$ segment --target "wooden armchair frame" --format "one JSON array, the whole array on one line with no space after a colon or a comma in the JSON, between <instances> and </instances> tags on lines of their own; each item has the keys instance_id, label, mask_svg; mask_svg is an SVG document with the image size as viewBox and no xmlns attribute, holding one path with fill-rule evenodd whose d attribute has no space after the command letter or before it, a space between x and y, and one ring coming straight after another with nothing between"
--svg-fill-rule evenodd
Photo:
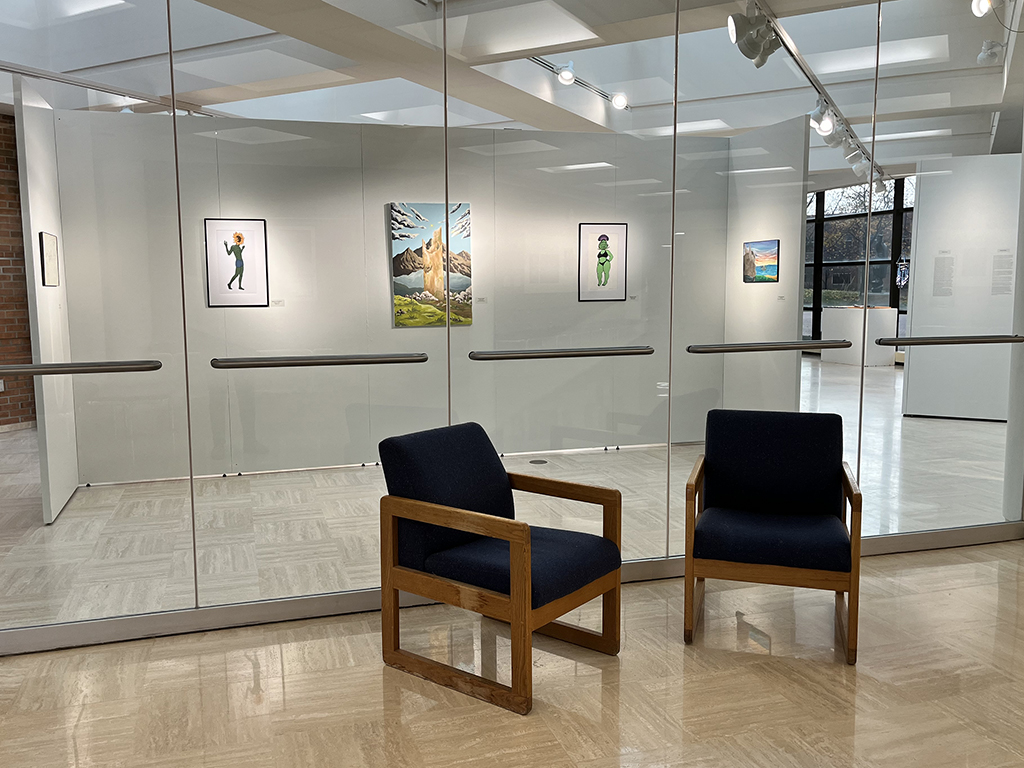
<instances>
[{"instance_id":1,"label":"wooden armchair frame","mask_svg":"<svg viewBox=\"0 0 1024 768\"><path fill-rule=\"evenodd\" d=\"M835 590L837 629L849 665L856 664L858 622L861 537L862 496L854 474L847 463L843 462L844 525L846 525L846 506L849 501L850 517L847 529L851 544L851 571L843 572L693 558L695 526L704 509L703 490L705 456L701 454L698 458L688 480L686 489L684 627L684 643L692 643L694 631L703 614L705 578L712 578L757 583L830 590Z\"/></svg>"},{"instance_id":2,"label":"wooden armchair frame","mask_svg":"<svg viewBox=\"0 0 1024 768\"><path fill-rule=\"evenodd\" d=\"M387 495L381 499L382 652L385 664L524 715L532 709L532 632L536 632L611 655L617 655L620 645L621 568L613 571L570 594L533 610L532 605L531 543L530 526L525 522ZM510 624L511 640L512 686L506 686L400 648L399 590L472 611ZM510 591L507 595L398 565L398 519L415 520L510 542ZM507 474L513 489L527 492L597 504L603 506L603 535L621 549L621 493L616 490L512 473ZM602 632L560 623L554 619L602 595Z\"/></svg>"}]
</instances>

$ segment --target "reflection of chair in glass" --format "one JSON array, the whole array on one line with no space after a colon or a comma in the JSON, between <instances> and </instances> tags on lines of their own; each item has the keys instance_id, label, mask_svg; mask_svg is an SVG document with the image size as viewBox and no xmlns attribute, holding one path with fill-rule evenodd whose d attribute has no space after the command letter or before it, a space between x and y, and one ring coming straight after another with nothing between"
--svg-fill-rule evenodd
<instances>
[{"instance_id":1,"label":"reflection of chair in glass","mask_svg":"<svg viewBox=\"0 0 1024 768\"><path fill-rule=\"evenodd\" d=\"M684 639L689 644L703 608L704 578L710 578L835 590L838 627L849 665L856 662L860 556L861 494L849 466L843 460L842 417L832 414L713 410L707 416L705 454L698 458L687 484L686 517L686 551ZM845 521L847 499L851 509L849 530Z\"/></svg>"},{"instance_id":2,"label":"reflection of chair in glass","mask_svg":"<svg viewBox=\"0 0 1024 768\"><path fill-rule=\"evenodd\" d=\"M619 651L621 494L615 490L507 473L482 427L469 423L385 439L378 446L389 494L381 499L382 611L383 656L385 663L523 715L532 708L532 631L613 655ZM505 686L400 648L398 595L400 590L469 610L511 624L512 686ZM603 505L603 537L578 532L530 526L514 519L513 489ZM562 624L555 619L599 596L603 596L602 633Z\"/></svg>"}]
</instances>

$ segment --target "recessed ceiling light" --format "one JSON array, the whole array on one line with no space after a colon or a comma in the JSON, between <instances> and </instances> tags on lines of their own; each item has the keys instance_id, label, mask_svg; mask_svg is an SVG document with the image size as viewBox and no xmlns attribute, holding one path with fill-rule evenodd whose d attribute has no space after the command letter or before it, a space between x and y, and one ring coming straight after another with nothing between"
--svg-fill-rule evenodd
<instances>
[{"instance_id":1,"label":"recessed ceiling light","mask_svg":"<svg viewBox=\"0 0 1024 768\"><path fill-rule=\"evenodd\" d=\"M828 75L874 69L877 55L879 66L884 67L950 61L948 35L936 35L931 36L881 42L876 52L875 45L806 55L804 57L811 70L820 77Z\"/></svg>"},{"instance_id":2,"label":"recessed ceiling light","mask_svg":"<svg viewBox=\"0 0 1024 768\"><path fill-rule=\"evenodd\" d=\"M746 174L781 172L794 171L795 169L791 166L780 166L776 167L743 169L715 172L720 176Z\"/></svg>"},{"instance_id":3,"label":"recessed ceiling light","mask_svg":"<svg viewBox=\"0 0 1024 768\"><path fill-rule=\"evenodd\" d=\"M535 140L520 140L516 141L460 147L462 149L472 153L490 157L526 153L557 150L557 147Z\"/></svg>"},{"instance_id":4,"label":"recessed ceiling light","mask_svg":"<svg viewBox=\"0 0 1024 768\"><path fill-rule=\"evenodd\" d=\"M706 120L677 123L676 128L677 133L717 132L732 130L731 126L719 119ZM672 136L672 126L657 126L659 127L630 130L626 132L632 135L643 138Z\"/></svg>"},{"instance_id":5,"label":"recessed ceiling light","mask_svg":"<svg viewBox=\"0 0 1024 768\"><path fill-rule=\"evenodd\" d=\"M657 192L638 193L638 197L668 196L673 193L670 191L661 191ZM681 194L690 193L690 189L678 189L674 191L677 194Z\"/></svg>"},{"instance_id":6,"label":"recessed ceiling light","mask_svg":"<svg viewBox=\"0 0 1024 768\"><path fill-rule=\"evenodd\" d=\"M537 170L544 171L550 173L558 173L589 170L608 168L615 168L616 166L606 162L599 162L574 164L559 166L538 168Z\"/></svg>"}]
</instances>

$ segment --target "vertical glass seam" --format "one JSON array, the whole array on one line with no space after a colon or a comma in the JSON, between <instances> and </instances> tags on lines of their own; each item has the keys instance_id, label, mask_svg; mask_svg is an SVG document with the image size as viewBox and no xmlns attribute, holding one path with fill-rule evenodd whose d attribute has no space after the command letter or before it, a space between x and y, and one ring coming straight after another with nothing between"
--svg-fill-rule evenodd
<instances>
[{"instance_id":1,"label":"vertical glass seam","mask_svg":"<svg viewBox=\"0 0 1024 768\"><path fill-rule=\"evenodd\" d=\"M674 62L671 130L672 134L671 150L672 154L671 170L670 250L668 333L667 388L668 399L666 413L666 517L665 540L665 560L671 556L671 527L672 479L671 475L672 457L672 419L674 338L675 258L676 202L677 172L678 113L680 22L680 0L676 0L673 33L675 43L674 48Z\"/></svg>"}]
</instances>

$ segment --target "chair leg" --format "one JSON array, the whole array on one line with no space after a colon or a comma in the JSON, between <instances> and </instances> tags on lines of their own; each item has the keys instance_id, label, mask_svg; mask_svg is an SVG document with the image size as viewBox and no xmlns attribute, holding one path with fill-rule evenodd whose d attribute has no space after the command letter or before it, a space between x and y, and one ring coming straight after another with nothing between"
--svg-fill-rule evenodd
<instances>
[{"instance_id":1,"label":"chair leg","mask_svg":"<svg viewBox=\"0 0 1024 768\"><path fill-rule=\"evenodd\" d=\"M508 708L525 715L532 709L532 636L528 619L515 621L511 625L511 673L512 679L511 692L514 698L520 702L521 709Z\"/></svg>"},{"instance_id":2,"label":"chair leg","mask_svg":"<svg viewBox=\"0 0 1024 768\"><path fill-rule=\"evenodd\" d=\"M857 641L858 599L855 591L851 590L847 601L847 593L836 591L836 624L838 645L843 648L847 663L851 665L855 664L857 655L856 647Z\"/></svg>"},{"instance_id":3,"label":"chair leg","mask_svg":"<svg viewBox=\"0 0 1024 768\"><path fill-rule=\"evenodd\" d=\"M857 647L859 615L859 584L855 582L851 585L848 602L848 618L846 652L846 659L848 664L855 665L857 660Z\"/></svg>"},{"instance_id":4,"label":"chair leg","mask_svg":"<svg viewBox=\"0 0 1024 768\"><path fill-rule=\"evenodd\" d=\"M381 594L382 598L382 652L385 663L389 662L389 656L393 656L400 646L399 591L391 588L382 588Z\"/></svg>"},{"instance_id":5,"label":"chair leg","mask_svg":"<svg viewBox=\"0 0 1024 768\"><path fill-rule=\"evenodd\" d=\"M688 563L684 579L684 643L692 643L695 629L701 618L703 610L705 579L694 576L692 565Z\"/></svg>"}]
</instances>

